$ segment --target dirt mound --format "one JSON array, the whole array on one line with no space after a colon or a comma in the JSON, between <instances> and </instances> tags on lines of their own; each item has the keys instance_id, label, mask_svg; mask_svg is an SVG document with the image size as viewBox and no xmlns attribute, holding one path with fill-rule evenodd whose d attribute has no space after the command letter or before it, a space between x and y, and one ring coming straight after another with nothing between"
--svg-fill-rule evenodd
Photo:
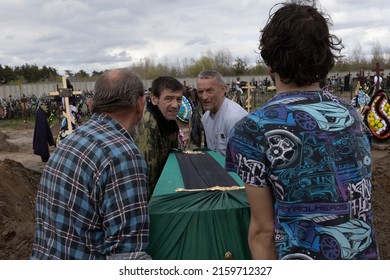
<instances>
[{"instance_id":1,"label":"dirt mound","mask_svg":"<svg viewBox=\"0 0 390 280\"><path fill-rule=\"evenodd\" d=\"M34 208L37 189L41 174L35 171L26 168L20 163L6 158L4 161L0 161L0 229L0 259L28 259L30 253L33 240L35 227Z\"/></svg>"},{"instance_id":2,"label":"dirt mound","mask_svg":"<svg viewBox=\"0 0 390 280\"><path fill-rule=\"evenodd\" d=\"M375 222L376 233L379 249L381 259L390 260L390 214L389 210L390 200L390 174L389 170L390 162L390 141L374 143L373 147L372 158L373 162L372 166L373 178L373 197L372 204L373 202L374 224Z\"/></svg>"},{"instance_id":3,"label":"dirt mound","mask_svg":"<svg viewBox=\"0 0 390 280\"><path fill-rule=\"evenodd\" d=\"M19 150L18 146L6 140L9 138L7 135L0 131L0 151L7 152L18 152Z\"/></svg>"}]
</instances>

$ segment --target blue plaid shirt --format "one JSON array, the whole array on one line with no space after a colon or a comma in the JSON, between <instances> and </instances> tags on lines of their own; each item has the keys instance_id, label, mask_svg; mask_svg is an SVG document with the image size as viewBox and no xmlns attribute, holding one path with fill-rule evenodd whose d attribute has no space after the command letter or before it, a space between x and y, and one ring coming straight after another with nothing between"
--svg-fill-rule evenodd
<instances>
[{"instance_id":1,"label":"blue plaid shirt","mask_svg":"<svg viewBox=\"0 0 390 280\"><path fill-rule=\"evenodd\" d=\"M36 201L36 234L31 259L93 259L122 258L136 256L147 250L149 239L149 219L147 205L147 185L146 164L133 140L126 130L117 122L104 114L94 114L87 123L79 127L71 134L60 142L47 163L42 175Z\"/></svg>"}]
</instances>

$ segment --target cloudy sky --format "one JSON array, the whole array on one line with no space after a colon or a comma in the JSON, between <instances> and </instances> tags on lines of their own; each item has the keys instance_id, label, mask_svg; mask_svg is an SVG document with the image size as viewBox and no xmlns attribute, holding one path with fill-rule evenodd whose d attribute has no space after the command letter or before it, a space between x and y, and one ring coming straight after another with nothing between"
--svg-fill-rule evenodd
<instances>
[{"instance_id":1,"label":"cloudy sky","mask_svg":"<svg viewBox=\"0 0 390 280\"><path fill-rule=\"evenodd\" d=\"M222 0L218 1L204 0L191 1L179 0L14 0L0 0L0 64L13 67L25 64L37 64L40 68L44 65L56 68L62 75L66 69L75 72L83 70L89 73L112 68L129 66L146 57L157 62L172 62L185 59L198 58L210 51L229 51L234 58L239 57L253 64L259 56L256 52L261 28L266 23L270 7L281 1L263 0ZM390 49L390 3L382 0L322 0L321 3L333 20L332 32L341 38L345 46L344 54L349 55L360 45L364 54L370 55L374 45L379 43L383 51Z\"/></svg>"}]
</instances>

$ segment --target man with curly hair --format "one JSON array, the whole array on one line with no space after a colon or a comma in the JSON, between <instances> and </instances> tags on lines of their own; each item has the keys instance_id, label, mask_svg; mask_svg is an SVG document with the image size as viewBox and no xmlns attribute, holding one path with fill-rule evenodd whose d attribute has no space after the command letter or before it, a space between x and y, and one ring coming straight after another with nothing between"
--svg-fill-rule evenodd
<instances>
[{"instance_id":1,"label":"man with curly hair","mask_svg":"<svg viewBox=\"0 0 390 280\"><path fill-rule=\"evenodd\" d=\"M259 49L261 56L274 78L277 92L276 96L243 119L235 126L229 138L226 156L226 170L238 172L245 184L251 211L249 234L249 244L253 259L377 259L378 255L374 229L371 198L371 136L360 115L354 107L320 88L319 82L326 79L343 47L340 40L329 32L329 19L314 3L296 2L280 4L280 9L270 13L270 19L262 30Z\"/></svg>"}]
</instances>

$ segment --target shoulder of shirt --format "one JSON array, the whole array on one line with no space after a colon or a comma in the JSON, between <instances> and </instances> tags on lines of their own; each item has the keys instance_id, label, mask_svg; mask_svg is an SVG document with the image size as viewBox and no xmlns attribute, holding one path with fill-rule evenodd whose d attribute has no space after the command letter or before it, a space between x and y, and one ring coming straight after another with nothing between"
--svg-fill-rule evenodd
<instances>
[{"instance_id":1,"label":"shoulder of shirt","mask_svg":"<svg viewBox=\"0 0 390 280\"><path fill-rule=\"evenodd\" d=\"M235 102L229 99L226 100L229 100L227 106L229 110L225 110L230 112L227 113L229 113L228 116L230 115L234 115L232 113L236 113L244 116L248 114L248 113L245 109ZM236 116L235 114L234 116ZM233 109L233 112L232 111Z\"/></svg>"},{"instance_id":2,"label":"shoulder of shirt","mask_svg":"<svg viewBox=\"0 0 390 280\"><path fill-rule=\"evenodd\" d=\"M147 110L145 110L145 111L142 118L142 125L145 127L157 127L157 121L153 115Z\"/></svg>"},{"instance_id":3,"label":"shoulder of shirt","mask_svg":"<svg viewBox=\"0 0 390 280\"><path fill-rule=\"evenodd\" d=\"M78 137L78 141L83 138L86 143L87 141L100 143L99 145L102 147L109 147L112 143L112 145L116 145L115 143L119 141L123 141L127 142L129 138L125 135L126 131L121 125L114 120L110 118L104 118L104 116L100 117L92 117L87 123L86 123L76 129L70 136L74 135ZM108 138L113 138L113 136L116 140L115 142L111 141L107 141Z\"/></svg>"}]
</instances>

